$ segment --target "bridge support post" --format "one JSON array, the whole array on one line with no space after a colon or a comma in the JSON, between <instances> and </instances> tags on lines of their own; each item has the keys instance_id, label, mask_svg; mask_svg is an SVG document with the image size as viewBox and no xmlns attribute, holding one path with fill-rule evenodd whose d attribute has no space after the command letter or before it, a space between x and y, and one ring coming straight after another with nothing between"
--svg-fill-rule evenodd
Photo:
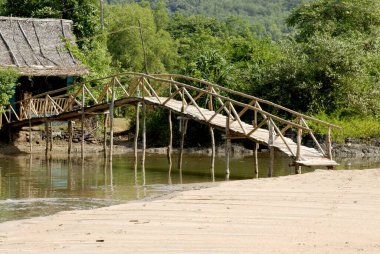
<instances>
[{"instance_id":1,"label":"bridge support post","mask_svg":"<svg viewBox=\"0 0 380 254\"><path fill-rule=\"evenodd\" d=\"M296 161L294 164L295 166L295 174L301 174L301 166L296 162L298 161L301 159L301 153L302 137L302 129L298 129L297 132L297 144L296 157Z\"/></svg>"},{"instance_id":2,"label":"bridge support post","mask_svg":"<svg viewBox=\"0 0 380 254\"><path fill-rule=\"evenodd\" d=\"M146 144L146 105L144 101L142 104L142 166L144 171L145 171L145 162ZM145 175L145 172L143 172L144 173Z\"/></svg>"},{"instance_id":3,"label":"bridge support post","mask_svg":"<svg viewBox=\"0 0 380 254\"><path fill-rule=\"evenodd\" d=\"M53 149L53 131L52 122L49 122L49 139L50 137L49 146L49 150L52 151Z\"/></svg>"},{"instance_id":4,"label":"bridge support post","mask_svg":"<svg viewBox=\"0 0 380 254\"><path fill-rule=\"evenodd\" d=\"M107 158L107 130L108 118L108 114L109 113L105 112L103 118L103 147L104 158Z\"/></svg>"},{"instance_id":5,"label":"bridge support post","mask_svg":"<svg viewBox=\"0 0 380 254\"><path fill-rule=\"evenodd\" d=\"M137 103L136 106L135 110L136 116L135 130L134 145L134 156L136 163L137 161L137 154L138 144L139 128L139 107L140 103Z\"/></svg>"},{"instance_id":6,"label":"bridge support post","mask_svg":"<svg viewBox=\"0 0 380 254\"><path fill-rule=\"evenodd\" d=\"M114 116L114 110L115 92L115 79L113 79L112 82L112 90L111 101L109 109L109 118L110 136L110 142L109 155L109 159L112 164L113 148L113 134Z\"/></svg>"},{"instance_id":7,"label":"bridge support post","mask_svg":"<svg viewBox=\"0 0 380 254\"><path fill-rule=\"evenodd\" d=\"M169 165L169 174L171 173L172 165L172 141L173 137L172 128L172 113L170 109L169 112L168 116L169 130L169 143L167 149L167 157Z\"/></svg>"},{"instance_id":8,"label":"bridge support post","mask_svg":"<svg viewBox=\"0 0 380 254\"><path fill-rule=\"evenodd\" d=\"M47 156L49 152L49 139L50 141L49 134L49 124L47 120L45 120L45 145L46 143L45 150L45 155Z\"/></svg>"},{"instance_id":9,"label":"bridge support post","mask_svg":"<svg viewBox=\"0 0 380 254\"><path fill-rule=\"evenodd\" d=\"M71 154L72 148L73 130L73 123L70 119L70 121L68 121L68 131L69 135L68 138L68 155L70 158Z\"/></svg>"},{"instance_id":10,"label":"bridge support post","mask_svg":"<svg viewBox=\"0 0 380 254\"><path fill-rule=\"evenodd\" d=\"M212 155L211 164L211 172L212 180L214 183L215 179L215 152L216 154L215 147L215 141L214 130L211 126L209 129L210 130L211 142Z\"/></svg>"},{"instance_id":11,"label":"bridge support post","mask_svg":"<svg viewBox=\"0 0 380 254\"><path fill-rule=\"evenodd\" d=\"M32 116L31 111L31 100L29 100L29 118L28 116L29 120L29 142L30 148L30 152L31 154L33 149L32 144L32 129L31 120Z\"/></svg>"},{"instance_id":12,"label":"bridge support post","mask_svg":"<svg viewBox=\"0 0 380 254\"><path fill-rule=\"evenodd\" d=\"M272 177L273 176L274 164L274 155L275 157L273 144L274 140L274 127L271 119L268 119L269 138L268 142L269 154L269 164L268 177Z\"/></svg>"},{"instance_id":13,"label":"bridge support post","mask_svg":"<svg viewBox=\"0 0 380 254\"><path fill-rule=\"evenodd\" d=\"M84 127L85 113L84 109L85 105L85 89L83 84L82 87L82 100L81 105L82 109L81 118L81 154L82 160L84 157L84 143L85 139L84 138Z\"/></svg>"},{"instance_id":14,"label":"bridge support post","mask_svg":"<svg viewBox=\"0 0 380 254\"><path fill-rule=\"evenodd\" d=\"M255 169L254 167L255 178L258 178L259 174L258 156L258 152L259 144L257 143L255 143L254 148L254 165Z\"/></svg>"},{"instance_id":15,"label":"bridge support post","mask_svg":"<svg viewBox=\"0 0 380 254\"><path fill-rule=\"evenodd\" d=\"M182 170L183 154L184 147L184 143L185 137L187 130L188 119L184 118L185 117L180 117L180 131L181 135L180 146L180 150L178 162L178 169L181 170Z\"/></svg>"},{"instance_id":16,"label":"bridge support post","mask_svg":"<svg viewBox=\"0 0 380 254\"><path fill-rule=\"evenodd\" d=\"M231 105L229 101L228 104L228 113L226 117L226 121L225 136L225 147L226 173L227 177L229 176L230 172L230 151L231 147L230 132L230 120L231 114L230 116L231 109Z\"/></svg>"}]
</instances>

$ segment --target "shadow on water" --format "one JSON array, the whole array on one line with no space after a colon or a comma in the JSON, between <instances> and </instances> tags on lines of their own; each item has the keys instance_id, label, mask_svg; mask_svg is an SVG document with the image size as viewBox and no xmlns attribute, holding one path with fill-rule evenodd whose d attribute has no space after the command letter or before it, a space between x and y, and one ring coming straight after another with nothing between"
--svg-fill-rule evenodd
<instances>
[{"instance_id":1,"label":"shadow on water","mask_svg":"<svg viewBox=\"0 0 380 254\"><path fill-rule=\"evenodd\" d=\"M133 200L137 200L183 189L177 184L204 183L226 180L225 171L225 162L223 157L216 157L214 169L211 165L211 157L203 155L195 155L185 154L181 171L173 166L169 175L169 167L166 155L147 154L146 163L144 168L139 161L135 161L133 155L115 155L111 161L100 156L94 157L61 157L57 155L51 155L47 157L39 155L32 155L8 156L0 158L0 222L17 219L47 215L66 210L89 209L117 204ZM253 157L235 157L230 160L231 173L228 180L249 179L255 178L254 161ZM362 160L341 161L340 169L349 168L371 168L380 166L380 161ZM294 174L294 168L289 167L290 160L276 155L274 176ZM266 177L268 173L269 161L267 154L259 154L259 177ZM302 168L304 173L313 169Z\"/></svg>"}]
</instances>

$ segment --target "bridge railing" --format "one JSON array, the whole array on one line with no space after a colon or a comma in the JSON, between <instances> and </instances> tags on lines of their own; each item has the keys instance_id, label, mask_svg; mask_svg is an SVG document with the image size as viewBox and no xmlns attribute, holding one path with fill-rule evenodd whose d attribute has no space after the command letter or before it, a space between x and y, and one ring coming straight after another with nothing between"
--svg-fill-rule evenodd
<instances>
[{"instance_id":1,"label":"bridge railing","mask_svg":"<svg viewBox=\"0 0 380 254\"><path fill-rule=\"evenodd\" d=\"M312 138L316 147L321 154L331 159L331 129L340 127L297 112L274 103L202 80L180 75L164 74L152 75L137 73L124 73L103 78L84 82L34 96L30 98L6 106L6 111L1 114L7 123L26 120L37 117L47 117L77 110L84 112L85 107L106 103L112 104L115 100L131 97L140 98L143 102L143 97L154 97L164 107L172 98L182 103L181 111L185 113L189 106L194 106L204 122L209 123L219 114L226 115L226 126L235 125L246 138L250 136L260 129L267 129L269 133L269 144L277 139L281 139L292 155L297 159L302 158L301 144L302 134L306 131ZM325 126L328 130L326 152L321 146L307 122L312 122ZM292 148L285 136L286 132L291 129L297 130L297 149ZM264 110L264 108L272 107L276 111L284 111L290 117L286 119ZM210 116L205 114L204 107L214 113ZM248 120L251 128L245 128Z\"/></svg>"}]
</instances>

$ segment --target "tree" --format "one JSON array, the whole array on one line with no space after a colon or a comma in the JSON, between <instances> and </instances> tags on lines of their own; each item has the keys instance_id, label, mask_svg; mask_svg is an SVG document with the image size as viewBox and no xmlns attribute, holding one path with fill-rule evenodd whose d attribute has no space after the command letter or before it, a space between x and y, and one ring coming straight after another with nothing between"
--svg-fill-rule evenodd
<instances>
[{"instance_id":1,"label":"tree","mask_svg":"<svg viewBox=\"0 0 380 254\"><path fill-rule=\"evenodd\" d=\"M20 76L19 72L12 68L2 68L4 69L0 69L0 106L4 105L9 103L9 99L12 97L15 91L15 86L17 81ZM0 111L2 110L0 107Z\"/></svg>"},{"instance_id":2,"label":"tree","mask_svg":"<svg viewBox=\"0 0 380 254\"><path fill-rule=\"evenodd\" d=\"M120 66L122 69L132 71L144 71L144 55L139 30L139 20L142 28L142 37L144 41L146 51L148 68L149 72L162 72L173 68L177 58L177 50L176 45L168 33L164 29L157 30L154 14L151 8L147 7L142 7L136 4L125 4L121 5L112 5L107 7L106 18L109 33L108 40L108 48L112 56L114 64Z\"/></svg>"},{"instance_id":3,"label":"tree","mask_svg":"<svg viewBox=\"0 0 380 254\"><path fill-rule=\"evenodd\" d=\"M275 64L261 70L256 78L259 82L252 88L254 92L266 98L304 112L314 113L322 111L330 114L334 113L343 117L365 115L380 115L380 105L378 98L380 91L379 59L380 45L380 40L377 34L380 28L379 17L374 14L380 11L379 1L373 0L363 0L359 1L347 0L321 0L314 3L304 5L295 10L288 20L289 24L295 25L296 31L295 37L281 43L282 53Z\"/></svg>"}]
</instances>

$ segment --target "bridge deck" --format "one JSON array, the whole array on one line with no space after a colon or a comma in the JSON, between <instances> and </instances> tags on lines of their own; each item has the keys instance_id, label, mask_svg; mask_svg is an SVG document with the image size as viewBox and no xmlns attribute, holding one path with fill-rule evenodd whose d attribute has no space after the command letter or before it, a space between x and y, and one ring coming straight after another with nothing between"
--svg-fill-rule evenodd
<instances>
[{"instance_id":1,"label":"bridge deck","mask_svg":"<svg viewBox=\"0 0 380 254\"><path fill-rule=\"evenodd\" d=\"M227 117L221 114L217 114L214 118L211 118L215 115L215 111L211 111L203 108L198 108L192 105L188 105L183 113L185 115L197 121L207 123L212 126L221 129L225 129ZM233 134L245 137L256 142L267 145L269 138L269 131L265 129L260 128L248 136L248 134L254 129L252 125L242 122L243 127L236 121L231 121L230 126L230 130ZM302 146L301 153L301 160L297 161L300 165L309 166L334 166L338 165L334 160L330 160L325 157L319 152L313 148ZM286 146L279 136L275 136L273 146L290 157L293 155ZM165 105L165 107L181 114L182 102L177 100L171 99ZM162 105L162 102L166 101L167 97L159 97L160 101L155 97L144 97L145 101L149 102L156 105ZM286 141L295 155L297 148L297 144L292 139L285 137Z\"/></svg>"}]
</instances>

